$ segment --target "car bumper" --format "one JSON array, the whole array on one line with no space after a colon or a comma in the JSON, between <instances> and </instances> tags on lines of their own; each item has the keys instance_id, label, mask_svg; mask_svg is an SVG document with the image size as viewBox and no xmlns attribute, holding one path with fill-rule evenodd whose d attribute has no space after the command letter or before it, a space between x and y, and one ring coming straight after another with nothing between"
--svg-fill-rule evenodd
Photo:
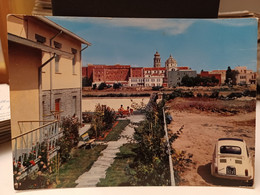
<instances>
[{"instance_id":1,"label":"car bumper","mask_svg":"<svg viewBox=\"0 0 260 195\"><path fill-rule=\"evenodd\" d=\"M243 176L233 175L219 174L213 173L212 175L219 178L227 179L236 180L240 180L247 181L253 179L253 177L251 176Z\"/></svg>"}]
</instances>

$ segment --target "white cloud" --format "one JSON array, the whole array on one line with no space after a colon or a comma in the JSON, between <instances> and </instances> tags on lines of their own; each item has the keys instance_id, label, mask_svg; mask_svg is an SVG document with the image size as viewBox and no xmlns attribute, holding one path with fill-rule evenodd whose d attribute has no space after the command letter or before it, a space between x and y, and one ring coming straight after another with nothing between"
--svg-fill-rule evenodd
<instances>
[{"instance_id":1,"label":"white cloud","mask_svg":"<svg viewBox=\"0 0 260 195\"><path fill-rule=\"evenodd\" d=\"M84 23L88 22L89 23L106 25L107 26L128 27L132 27L144 29L149 30L161 30L168 34L175 35L184 33L195 21L196 20L178 19L155 19L133 18L85 18L81 17L77 18L73 17L56 17L56 20L75 22Z\"/></svg>"}]
</instances>

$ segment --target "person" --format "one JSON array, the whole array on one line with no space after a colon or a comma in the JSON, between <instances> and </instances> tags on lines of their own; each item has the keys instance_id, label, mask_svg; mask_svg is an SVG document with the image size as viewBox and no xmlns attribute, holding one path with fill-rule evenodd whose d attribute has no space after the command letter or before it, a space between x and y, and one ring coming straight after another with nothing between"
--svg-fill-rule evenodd
<instances>
[{"instance_id":1,"label":"person","mask_svg":"<svg viewBox=\"0 0 260 195\"><path fill-rule=\"evenodd\" d=\"M128 105L127 108L127 115L130 116L130 109Z\"/></svg>"},{"instance_id":2,"label":"person","mask_svg":"<svg viewBox=\"0 0 260 195\"><path fill-rule=\"evenodd\" d=\"M123 114L124 109L122 104L121 106L118 110L119 113L122 118Z\"/></svg>"}]
</instances>

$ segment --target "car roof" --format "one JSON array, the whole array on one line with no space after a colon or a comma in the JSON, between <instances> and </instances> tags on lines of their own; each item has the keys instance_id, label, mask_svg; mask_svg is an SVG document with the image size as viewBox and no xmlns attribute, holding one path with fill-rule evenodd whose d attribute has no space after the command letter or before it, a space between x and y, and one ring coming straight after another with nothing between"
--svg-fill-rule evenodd
<instances>
[{"instance_id":1,"label":"car roof","mask_svg":"<svg viewBox=\"0 0 260 195\"><path fill-rule=\"evenodd\" d=\"M246 144L244 140L236 138L222 138L218 140L218 147L220 147L226 145L238 146L242 148L245 147Z\"/></svg>"},{"instance_id":2,"label":"car roof","mask_svg":"<svg viewBox=\"0 0 260 195\"><path fill-rule=\"evenodd\" d=\"M239 141L243 142L245 140L238 138L219 138L218 141L226 140L230 140Z\"/></svg>"}]
</instances>

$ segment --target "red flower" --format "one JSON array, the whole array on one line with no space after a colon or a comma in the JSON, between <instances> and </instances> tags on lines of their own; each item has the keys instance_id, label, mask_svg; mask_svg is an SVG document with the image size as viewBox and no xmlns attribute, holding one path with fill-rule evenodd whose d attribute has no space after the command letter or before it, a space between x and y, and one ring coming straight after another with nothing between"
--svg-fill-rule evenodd
<instances>
[{"instance_id":1,"label":"red flower","mask_svg":"<svg viewBox=\"0 0 260 195\"><path fill-rule=\"evenodd\" d=\"M37 164L33 161L35 160L30 160L32 161L29 161L33 166Z\"/></svg>"}]
</instances>

